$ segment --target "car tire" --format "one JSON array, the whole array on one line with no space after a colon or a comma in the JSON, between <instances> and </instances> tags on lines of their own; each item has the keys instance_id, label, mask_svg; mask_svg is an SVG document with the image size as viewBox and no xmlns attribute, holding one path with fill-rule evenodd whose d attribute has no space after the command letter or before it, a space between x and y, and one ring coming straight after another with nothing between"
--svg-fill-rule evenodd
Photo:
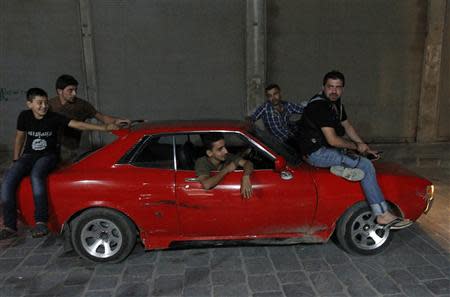
<instances>
[{"instance_id":1,"label":"car tire","mask_svg":"<svg viewBox=\"0 0 450 297\"><path fill-rule=\"evenodd\" d=\"M116 263L125 259L133 249L136 243L136 228L129 218L121 213L111 209L101 208L96 208L83 211L71 224L71 238L72 244L76 252L82 257L95 262L107 262Z\"/></svg>"},{"instance_id":2,"label":"car tire","mask_svg":"<svg viewBox=\"0 0 450 297\"><path fill-rule=\"evenodd\" d=\"M393 239L393 235L390 229L385 229L381 226L376 224L375 218L366 202L359 202L347 210L342 217L338 220L336 228L336 236L341 247L348 252L353 254L372 255L380 253L386 249Z\"/></svg>"}]
</instances>

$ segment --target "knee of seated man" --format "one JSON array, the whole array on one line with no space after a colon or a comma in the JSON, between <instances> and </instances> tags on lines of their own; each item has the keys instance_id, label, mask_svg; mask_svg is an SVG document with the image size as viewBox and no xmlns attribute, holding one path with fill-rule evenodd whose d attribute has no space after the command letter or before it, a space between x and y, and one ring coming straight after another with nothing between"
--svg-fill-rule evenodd
<instances>
[{"instance_id":1,"label":"knee of seated man","mask_svg":"<svg viewBox=\"0 0 450 297\"><path fill-rule=\"evenodd\" d=\"M359 163L357 167L361 169L365 172L375 172L375 169L372 162L368 159L364 157L361 157Z\"/></svg>"}]
</instances>

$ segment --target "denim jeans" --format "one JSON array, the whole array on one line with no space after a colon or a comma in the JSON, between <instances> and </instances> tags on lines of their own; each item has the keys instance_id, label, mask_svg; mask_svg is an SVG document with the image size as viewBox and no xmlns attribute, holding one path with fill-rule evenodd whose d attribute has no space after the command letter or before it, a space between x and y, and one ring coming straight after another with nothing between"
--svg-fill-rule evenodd
<instances>
[{"instance_id":1,"label":"denim jeans","mask_svg":"<svg viewBox=\"0 0 450 297\"><path fill-rule=\"evenodd\" d=\"M338 149L333 148L321 147L320 149L310 154L307 158L307 162L311 165L317 167L329 167L339 165L350 168L359 168L364 172L365 176L361 182L361 184L365 197L369 204L374 215L380 215L384 213L388 210L388 206L385 200L377 181L375 169L371 161L364 157L358 156L350 156Z\"/></svg>"},{"instance_id":2,"label":"denim jeans","mask_svg":"<svg viewBox=\"0 0 450 297\"><path fill-rule=\"evenodd\" d=\"M51 154L39 156L28 154L24 154L8 169L3 178L1 189L1 196L3 204L3 213L4 225L12 229L17 230L16 192L19 184L26 175L30 175L30 176L35 207L35 222L48 222L48 216L47 182L47 177L50 171L54 169L57 163L57 154Z\"/></svg>"}]
</instances>

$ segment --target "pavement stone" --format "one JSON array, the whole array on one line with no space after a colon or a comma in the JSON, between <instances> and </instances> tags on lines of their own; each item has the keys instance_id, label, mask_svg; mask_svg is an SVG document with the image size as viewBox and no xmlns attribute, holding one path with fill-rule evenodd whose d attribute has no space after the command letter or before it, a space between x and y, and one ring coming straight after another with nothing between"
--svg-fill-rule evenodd
<instances>
[{"instance_id":1,"label":"pavement stone","mask_svg":"<svg viewBox=\"0 0 450 297\"><path fill-rule=\"evenodd\" d=\"M208 297L212 296L212 287L210 286L197 286L193 287L185 287L183 291L183 297Z\"/></svg>"},{"instance_id":2,"label":"pavement stone","mask_svg":"<svg viewBox=\"0 0 450 297\"><path fill-rule=\"evenodd\" d=\"M282 292L280 291L275 291L273 292L266 292L256 293L251 296L255 297L282 297L284 296Z\"/></svg>"},{"instance_id":3,"label":"pavement stone","mask_svg":"<svg viewBox=\"0 0 450 297\"><path fill-rule=\"evenodd\" d=\"M53 297L59 296L102 297L156 296L207 297L299 297L304 296L385 297L437 297L450 296L450 238L448 214L450 210L450 181L434 172L436 183L436 201L431 211L410 228L396 232L391 246L381 255L365 256L347 254L333 241L323 244L303 244L284 246L245 246L190 248L156 251L145 251L139 243L130 256L120 264L103 264L86 261L73 252L63 253L63 238L54 235L38 239L31 238L28 228L21 226L19 238L0 243L0 297L12 296Z\"/></svg>"},{"instance_id":4,"label":"pavement stone","mask_svg":"<svg viewBox=\"0 0 450 297\"><path fill-rule=\"evenodd\" d=\"M210 286L211 284L211 276L210 269L207 267L202 267L200 268L188 268L185 273L185 279L184 286L187 287Z\"/></svg>"},{"instance_id":5,"label":"pavement stone","mask_svg":"<svg viewBox=\"0 0 450 297\"><path fill-rule=\"evenodd\" d=\"M250 288L253 292L259 292L276 291L280 290L280 286L278 281L275 275L258 275L254 276L250 276L248 279L249 286Z\"/></svg>"},{"instance_id":6,"label":"pavement stone","mask_svg":"<svg viewBox=\"0 0 450 297\"><path fill-rule=\"evenodd\" d=\"M269 258L250 258L248 259L244 259L245 266L249 274L261 274L270 273L274 272L274 268Z\"/></svg>"}]
</instances>

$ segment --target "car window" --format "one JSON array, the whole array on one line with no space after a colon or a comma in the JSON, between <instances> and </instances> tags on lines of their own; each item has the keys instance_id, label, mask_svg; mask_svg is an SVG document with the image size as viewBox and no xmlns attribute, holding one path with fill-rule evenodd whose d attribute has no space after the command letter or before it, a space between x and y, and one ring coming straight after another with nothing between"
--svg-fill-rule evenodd
<instances>
[{"instance_id":1,"label":"car window","mask_svg":"<svg viewBox=\"0 0 450 297\"><path fill-rule=\"evenodd\" d=\"M177 170L194 170L195 165L195 161L202 156L206 154L203 146L203 142L200 133L191 133L187 134L181 134L175 135L175 139L177 162Z\"/></svg>"},{"instance_id":2,"label":"car window","mask_svg":"<svg viewBox=\"0 0 450 297\"><path fill-rule=\"evenodd\" d=\"M227 150L231 153L240 155L245 159L252 161L255 169L274 169L274 160L265 152L251 143L244 135L238 133L226 132L225 131L224 136ZM201 137L208 132L200 132L198 133L192 133L175 135L175 139L177 163L177 170L194 170L196 160L206 154L206 150Z\"/></svg>"},{"instance_id":3,"label":"car window","mask_svg":"<svg viewBox=\"0 0 450 297\"><path fill-rule=\"evenodd\" d=\"M272 149L278 154L284 157L287 161L289 163L296 166L300 164L302 159L300 154L297 149L279 141L271 134L268 132L260 129L253 125L248 131L252 136L257 138L260 141Z\"/></svg>"},{"instance_id":4,"label":"car window","mask_svg":"<svg viewBox=\"0 0 450 297\"><path fill-rule=\"evenodd\" d=\"M136 154L132 158L130 163L135 166L153 168L174 169L173 144L173 136L154 136L145 138L141 145L138 149Z\"/></svg>"},{"instance_id":5,"label":"car window","mask_svg":"<svg viewBox=\"0 0 450 297\"><path fill-rule=\"evenodd\" d=\"M274 162L273 158L264 151L257 147L245 136L241 134L237 133L224 133L225 141L228 152L237 155L239 155L243 158L252 162L254 166L254 169L274 169Z\"/></svg>"}]
</instances>

